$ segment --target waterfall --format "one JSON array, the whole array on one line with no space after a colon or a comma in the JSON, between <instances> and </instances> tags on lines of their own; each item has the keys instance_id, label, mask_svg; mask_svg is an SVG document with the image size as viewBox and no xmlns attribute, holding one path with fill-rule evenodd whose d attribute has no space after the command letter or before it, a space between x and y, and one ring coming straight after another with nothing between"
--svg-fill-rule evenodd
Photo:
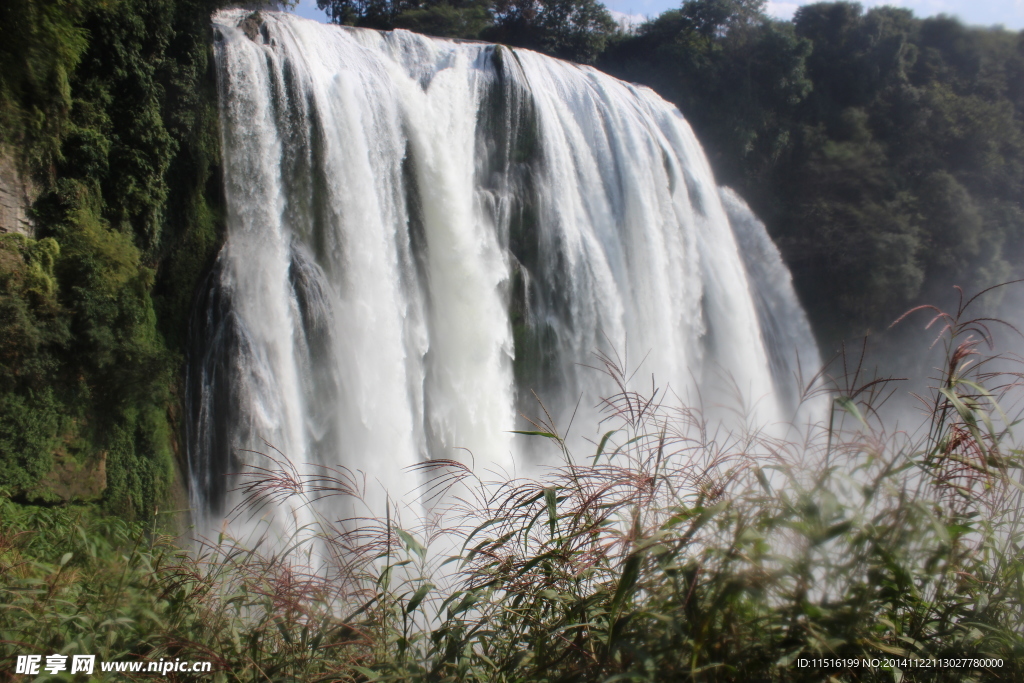
<instances>
[{"instance_id":1,"label":"waterfall","mask_svg":"<svg viewBox=\"0 0 1024 683\"><path fill-rule=\"evenodd\" d=\"M709 408L742 398L749 421L771 423L791 415L796 353L813 373L818 356L786 270L763 228L736 195L718 188L702 149L680 112L652 92L589 68L502 46L324 25L283 14L224 10L214 16L227 206L227 239L194 312L187 384L189 467L194 508L217 520L233 503L230 474L247 464L264 465L269 442L300 469L325 465L346 468L366 482L367 505L379 510L386 494L416 508L418 480L408 468L427 459L452 458L503 478L544 462L528 438L512 434L526 424L520 416L543 414L535 395L563 429L573 420L573 451L584 457L599 413L597 398L613 389L608 378L590 368L598 351L618 356L643 382ZM339 503L338 516L362 514ZM289 511L300 525L309 511Z\"/></svg>"},{"instance_id":2,"label":"waterfall","mask_svg":"<svg viewBox=\"0 0 1024 683\"><path fill-rule=\"evenodd\" d=\"M730 188L722 187L720 196L734 232L749 280L751 296L754 300L763 341L767 350L777 396L785 406L795 407L801 400L800 392L813 378L820 368L821 360L808 319L795 294L790 273L783 262L781 254L769 237L766 227L753 213L744 201ZM808 400L814 407L810 412L821 412L820 398Z\"/></svg>"}]
</instances>

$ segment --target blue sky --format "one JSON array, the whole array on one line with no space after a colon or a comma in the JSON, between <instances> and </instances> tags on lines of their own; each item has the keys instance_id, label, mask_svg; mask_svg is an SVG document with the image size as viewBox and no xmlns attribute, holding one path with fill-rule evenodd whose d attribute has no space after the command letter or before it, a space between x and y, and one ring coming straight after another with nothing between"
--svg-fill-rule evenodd
<instances>
[{"instance_id":1,"label":"blue sky","mask_svg":"<svg viewBox=\"0 0 1024 683\"><path fill-rule=\"evenodd\" d=\"M999 24L1013 30L1024 30L1024 0L861 0L865 7L884 5L893 5L910 9L918 16L923 17L943 13L957 16L967 23L988 26ZM677 0L604 0L608 8L626 14L654 16L665 10L677 7L681 2ZM782 18L789 18L799 5L808 4L814 0L768 0L769 13ZM316 0L301 0L295 13L325 22L326 16L316 8Z\"/></svg>"}]
</instances>

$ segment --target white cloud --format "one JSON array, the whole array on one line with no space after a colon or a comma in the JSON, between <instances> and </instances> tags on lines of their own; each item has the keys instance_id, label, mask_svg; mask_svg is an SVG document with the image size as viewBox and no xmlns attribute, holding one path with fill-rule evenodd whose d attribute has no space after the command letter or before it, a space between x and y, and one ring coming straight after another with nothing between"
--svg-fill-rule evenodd
<instances>
[{"instance_id":1,"label":"white cloud","mask_svg":"<svg viewBox=\"0 0 1024 683\"><path fill-rule=\"evenodd\" d=\"M609 13L622 30L628 32L632 31L647 21L647 17L639 14L627 14L613 9L609 9Z\"/></svg>"},{"instance_id":2,"label":"white cloud","mask_svg":"<svg viewBox=\"0 0 1024 683\"><path fill-rule=\"evenodd\" d=\"M795 2L778 2L770 0L767 4L767 11L769 15L778 19L782 19L786 20L791 19L794 13L801 3Z\"/></svg>"}]
</instances>

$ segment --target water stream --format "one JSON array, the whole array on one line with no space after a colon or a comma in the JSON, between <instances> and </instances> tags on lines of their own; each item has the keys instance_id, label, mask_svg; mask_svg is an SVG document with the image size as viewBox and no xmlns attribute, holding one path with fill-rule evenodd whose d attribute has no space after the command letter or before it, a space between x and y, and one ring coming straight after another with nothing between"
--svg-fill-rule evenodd
<instances>
[{"instance_id":1,"label":"water stream","mask_svg":"<svg viewBox=\"0 0 1024 683\"><path fill-rule=\"evenodd\" d=\"M194 510L213 523L235 504L232 475L248 464L267 465L268 442L303 472L322 464L347 468L366 485L366 505L379 512L386 496L417 509L419 478L407 468L428 459L454 458L499 478L525 472L545 461L534 440L511 433L529 426L520 415L542 415L537 396L562 429L572 420L571 449L583 455L597 431L598 397L614 389L607 377L590 368L598 351L617 356L645 383L709 408L740 402L746 419L762 425L790 418L799 395L793 377L799 364L808 375L817 370L818 354L784 265L761 224L736 194L718 187L700 145L679 111L652 92L588 68L508 47L323 25L284 14L227 10L214 15L227 205L227 239L194 314L187 386L189 463ZM358 504L336 498L330 514L359 516ZM297 507L277 515L303 524L310 511Z\"/></svg>"}]
</instances>

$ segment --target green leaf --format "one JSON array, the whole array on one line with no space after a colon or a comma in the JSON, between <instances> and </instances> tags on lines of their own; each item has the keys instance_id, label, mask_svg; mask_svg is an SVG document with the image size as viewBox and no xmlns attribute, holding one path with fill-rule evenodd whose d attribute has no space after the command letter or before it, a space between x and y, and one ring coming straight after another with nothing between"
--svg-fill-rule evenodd
<instances>
[{"instance_id":1,"label":"green leaf","mask_svg":"<svg viewBox=\"0 0 1024 683\"><path fill-rule=\"evenodd\" d=\"M511 430L511 433L516 434L535 436L539 436L547 438L556 439L560 438L555 434L549 432L539 431L527 431Z\"/></svg>"},{"instance_id":2,"label":"green leaf","mask_svg":"<svg viewBox=\"0 0 1024 683\"><path fill-rule=\"evenodd\" d=\"M602 437L594 456L593 457L595 466L598 460L603 453L606 445L610 437L614 434L621 430L613 430L605 433Z\"/></svg>"},{"instance_id":3,"label":"green leaf","mask_svg":"<svg viewBox=\"0 0 1024 683\"><path fill-rule=\"evenodd\" d=\"M851 521L844 521L831 525L833 526L828 527L823 536L819 542L825 542L845 533L852 528L853 525Z\"/></svg>"},{"instance_id":4,"label":"green leaf","mask_svg":"<svg viewBox=\"0 0 1024 683\"><path fill-rule=\"evenodd\" d=\"M613 598L612 605L613 612L618 612L627 595L635 585L638 579L643 557L638 553L634 553L628 557L623 566L623 570Z\"/></svg>"},{"instance_id":5,"label":"green leaf","mask_svg":"<svg viewBox=\"0 0 1024 683\"><path fill-rule=\"evenodd\" d=\"M407 549L417 554L421 559L425 559L426 552L426 548L422 545L410 534L400 529L396 528L396 533L405 545Z\"/></svg>"},{"instance_id":6,"label":"green leaf","mask_svg":"<svg viewBox=\"0 0 1024 683\"><path fill-rule=\"evenodd\" d=\"M772 489L770 484L766 476L761 468L755 468L755 474L760 484L767 494L772 495Z\"/></svg>"},{"instance_id":7,"label":"green leaf","mask_svg":"<svg viewBox=\"0 0 1024 683\"><path fill-rule=\"evenodd\" d=\"M841 396L834 398L835 402L847 412L860 422L863 426L868 427L866 422L854 401L849 397Z\"/></svg>"},{"instance_id":8,"label":"green leaf","mask_svg":"<svg viewBox=\"0 0 1024 683\"><path fill-rule=\"evenodd\" d=\"M367 668L353 665L352 668L367 678L367 681L375 681L380 679L380 675L372 670Z\"/></svg>"},{"instance_id":9,"label":"green leaf","mask_svg":"<svg viewBox=\"0 0 1024 683\"><path fill-rule=\"evenodd\" d=\"M550 535L553 539L556 534L557 518L557 500L555 487L547 487L544 492L549 520Z\"/></svg>"},{"instance_id":10,"label":"green leaf","mask_svg":"<svg viewBox=\"0 0 1024 683\"><path fill-rule=\"evenodd\" d=\"M473 592L465 593L465 595L455 608L450 611L450 616L455 616L471 608L476 602L478 598L477 594Z\"/></svg>"},{"instance_id":11,"label":"green leaf","mask_svg":"<svg viewBox=\"0 0 1024 683\"><path fill-rule=\"evenodd\" d=\"M804 646L802 645L784 655L777 660L776 665L781 668L786 668L790 666L802 652Z\"/></svg>"},{"instance_id":12,"label":"green leaf","mask_svg":"<svg viewBox=\"0 0 1024 683\"><path fill-rule=\"evenodd\" d=\"M420 587L413 595L405 609L406 615L412 612L417 608L424 598L434 587L432 584L427 583Z\"/></svg>"}]
</instances>

